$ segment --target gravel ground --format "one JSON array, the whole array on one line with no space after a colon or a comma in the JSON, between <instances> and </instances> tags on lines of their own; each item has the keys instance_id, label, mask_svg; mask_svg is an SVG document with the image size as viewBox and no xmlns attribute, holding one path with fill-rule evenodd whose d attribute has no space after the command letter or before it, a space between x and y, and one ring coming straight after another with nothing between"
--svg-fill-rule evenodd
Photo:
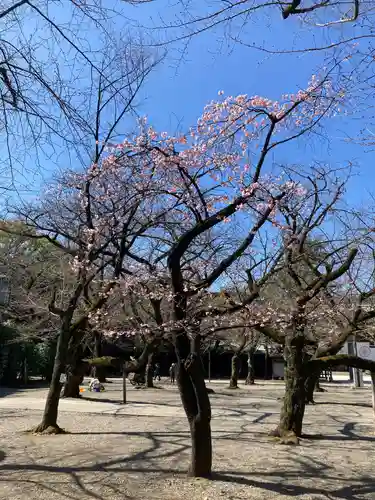
<instances>
[{"instance_id":1,"label":"gravel ground","mask_svg":"<svg viewBox=\"0 0 375 500\"><path fill-rule=\"evenodd\" d=\"M129 388L127 405L120 405L121 383L118 379L107 386L107 392L95 396L101 401L62 401L59 422L71 434L55 436L36 436L21 432L39 423L46 390L32 390L4 394L0 399L0 499L19 500L95 499L100 500L216 500L304 499L375 499L374 446L374 427L369 388L354 390L339 384L330 385L329 392L317 395L317 405L308 408L304 428L307 435L299 447L280 446L266 435L277 424L280 401L275 400L282 395L282 383L267 383L232 391L225 389L225 383L212 385L216 392L211 398L213 409L214 468L215 474L212 481L186 478L189 459L189 439L184 416L176 389L164 384L160 389L136 390Z\"/></svg>"}]
</instances>

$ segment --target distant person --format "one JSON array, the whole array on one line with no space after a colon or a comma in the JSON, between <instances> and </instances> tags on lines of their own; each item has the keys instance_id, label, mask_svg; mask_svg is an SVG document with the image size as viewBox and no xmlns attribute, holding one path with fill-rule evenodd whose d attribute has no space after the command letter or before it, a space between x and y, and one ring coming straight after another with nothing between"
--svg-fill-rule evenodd
<instances>
[{"instance_id":1,"label":"distant person","mask_svg":"<svg viewBox=\"0 0 375 500\"><path fill-rule=\"evenodd\" d=\"M158 379L159 381L161 380L160 373L160 364L158 363L155 364L154 375L154 380Z\"/></svg>"},{"instance_id":2,"label":"distant person","mask_svg":"<svg viewBox=\"0 0 375 500\"><path fill-rule=\"evenodd\" d=\"M169 370L170 377L170 381L173 385L175 382L176 374L176 370L177 366L176 363L172 363Z\"/></svg>"},{"instance_id":3,"label":"distant person","mask_svg":"<svg viewBox=\"0 0 375 500\"><path fill-rule=\"evenodd\" d=\"M94 392L101 392L105 390L104 386L99 381L97 378L94 378L90 381L89 386L89 391Z\"/></svg>"}]
</instances>

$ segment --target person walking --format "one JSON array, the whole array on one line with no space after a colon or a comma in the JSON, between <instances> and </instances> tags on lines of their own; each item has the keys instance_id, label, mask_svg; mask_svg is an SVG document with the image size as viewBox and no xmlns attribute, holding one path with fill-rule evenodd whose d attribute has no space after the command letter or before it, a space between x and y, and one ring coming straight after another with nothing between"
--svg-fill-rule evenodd
<instances>
[{"instance_id":1,"label":"person walking","mask_svg":"<svg viewBox=\"0 0 375 500\"><path fill-rule=\"evenodd\" d=\"M170 378L171 385L175 383L176 371L176 363L172 363L169 370Z\"/></svg>"},{"instance_id":2,"label":"person walking","mask_svg":"<svg viewBox=\"0 0 375 500\"><path fill-rule=\"evenodd\" d=\"M154 375L154 380L158 379L159 381L161 380L160 373L160 364L158 363L155 364Z\"/></svg>"}]
</instances>

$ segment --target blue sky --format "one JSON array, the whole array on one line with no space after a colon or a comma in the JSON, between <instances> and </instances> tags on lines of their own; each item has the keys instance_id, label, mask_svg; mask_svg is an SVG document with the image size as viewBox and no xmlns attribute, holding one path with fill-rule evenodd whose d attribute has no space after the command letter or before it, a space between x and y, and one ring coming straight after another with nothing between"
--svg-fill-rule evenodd
<instances>
[{"instance_id":1,"label":"blue sky","mask_svg":"<svg viewBox=\"0 0 375 500\"><path fill-rule=\"evenodd\" d=\"M208 31L192 39L182 58L181 50L184 46L184 42L167 46L168 53L165 60L154 72L143 89L138 100L138 112L147 116L155 128L173 133L177 130L185 130L196 122L206 103L216 98L219 90L224 90L226 94L257 94L276 99L283 93L293 92L305 86L311 75L323 64L324 52L318 52L299 55L269 55L234 42L224 35L224 27L219 27L212 31ZM310 141L305 139L278 149L273 158L275 162L307 165L313 161L325 161L337 166L352 162L358 167L358 175L351 180L348 201L359 204L373 184L372 164L374 155L372 151L349 142L344 138L357 136L359 129L367 124L358 118L340 116L330 120L325 133L329 140ZM281 49L330 42L343 33L337 29L329 39L326 32L304 29L296 17L284 22L276 10L269 19L262 15L247 24L241 38L251 45L271 47ZM135 8L122 2L124 12L133 22L125 22L126 27L136 35L140 33L145 42L162 40L172 36L177 32L165 30L143 31L142 26L154 27L160 25L161 14L165 23L172 22L180 4L171 5L167 0L156 0L152 3L146 3ZM43 177L50 177L57 166L45 157ZM354 34L355 27L345 27L345 35ZM191 9L198 13L200 2L195 6L190 2ZM36 190L41 179L34 178L32 182ZM88 41L95 46L95 34L89 36ZM237 33L235 25L231 30L232 35ZM64 156L59 161L64 165ZM117 21L119 28L123 21ZM32 156L28 161L33 162Z\"/></svg>"},{"instance_id":2,"label":"blue sky","mask_svg":"<svg viewBox=\"0 0 375 500\"><path fill-rule=\"evenodd\" d=\"M221 26L212 31L208 31L193 38L181 59L181 51L185 46L184 42L167 46L168 52L166 61L156 70L142 94L143 99L139 109L149 116L149 121L158 128L172 132L178 129L183 129L195 123L205 104L216 97L219 90L224 90L226 95L255 94L277 99L284 93L293 92L305 86L311 75L323 65L326 52L285 55L270 55L225 38L225 28ZM357 174L351 181L347 199L352 203L360 203L372 188L374 153L361 145L357 145L346 139L358 137L359 129L369 124L360 118L363 112L353 116L353 110L349 102L346 110L351 116L339 116L329 121L325 133L328 139L311 142L303 140L278 149L273 160L279 163L300 163L307 165L312 161L326 161L337 167L351 161L357 168ZM285 22L276 10L268 23L265 16L249 23L242 33L242 40L251 45L282 49L300 48L304 46L324 45L334 41L343 35L352 36L358 32L354 26L338 28L329 33L321 31L304 29L297 18L291 18ZM159 27L162 14L165 22L173 21L176 10L164 8L168 2L156 2L129 9L129 16L136 18L140 26ZM175 30L156 30L151 32L155 41L173 38ZM361 42L357 50L366 49L368 41ZM233 37L237 32L235 25L231 31ZM352 63L348 62L348 71Z\"/></svg>"}]
</instances>

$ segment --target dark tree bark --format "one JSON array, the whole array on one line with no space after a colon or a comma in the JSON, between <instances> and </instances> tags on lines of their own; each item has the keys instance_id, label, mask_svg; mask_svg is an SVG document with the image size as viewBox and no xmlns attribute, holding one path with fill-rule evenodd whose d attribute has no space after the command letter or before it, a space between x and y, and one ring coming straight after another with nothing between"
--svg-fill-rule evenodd
<instances>
[{"instance_id":1,"label":"dark tree bark","mask_svg":"<svg viewBox=\"0 0 375 500\"><path fill-rule=\"evenodd\" d=\"M238 387L238 382L240 367L240 359L239 355L236 353L232 356L231 363L231 375L229 387L232 389L237 389Z\"/></svg>"},{"instance_id":2,"label":"dark tree bark","mask_svg":"<svg viewBox=\"0 0 375 500\"><path fill-rule=\"evenodd\" d=\"M62 397L67 398L80 398L80 385L83 380L85 370L85 366L82 362L83 353L82 344L82 339L85 332L81 332L76 332L75 336L70 339L68 349L66 367L65 371L66 377L66 381L63 388Z\"/></svg>"},{"instance_id":3,"label":"dark tree bark","mask_svg":"<svg viewBox=\"0 0 375 500\"><path fill-rule=\"evenodd\" d=\"M42 422L32 431L38 433L58 433L65 432L57 425L58 410L61 388L60 377L62 373L64 373L69 341L71 333L70 328L70 324L71 318L65 318L62 325L58 339L57 344L52 377L45 405Z\"/></svg>"},{"instance_id":4,"label":"dark tree bark","mask_svg":"<svg viewBox=\"0 0 375 500\"><path fill-rule=\"evenodd\" d=\"M102 354L102 337L101 333L95 331L94 336L94 357L96 358L100 358ZM105 367L99 366L93 366L91 370L91 376L98 379L100 383L105 383L106 381L105 371Z\"/></svg>"},{"instance_id":5,"label":"dark tree bark","mask_svg":"<svg viewBox=\"0 0 375 500\"><path fill-rule=\"evenodd\" d=\"M250 385L254 385L255 383L255 376L254 361L254 357L255 351L252 347L248 352L248 372L245 384Z\"/></svg>"},{"instance_id":6,"label":"dark tree bark","mask_svg":"<svg viewBox=\"0 0 375 500\"><path fill-rule=\"evenodd\" d=\"M306 363L306 369L308 373L312 370L322 370L328 367L344 365L364 370L375 371L375 361L365 359L352 355L339 354L335 355L330 355L314 358L310 360Z\"/></svg>"},{"instance_id":7,"label":"dark tree bark","mask_svg":"<svg viewBox=\"0 0 375 500\"><path fill-rule=\"evenodd\" d=\"M65 398L80 398L80 385L83 380L83 375L79 375L77 372L78 370L74 372L67 372L67 379L64 385L61 396Z\"/></svg>"},{"instance_id":8,"label":"dark tree bark","mask_svg":"<svg viewBox=\"0 0 375 500\"><path fill-rule=\"evenodd\" d=\"M285 360L285 372L284 376L285 382L285 393L282 406L279 425L275 431L270 434L281 438L281 443L288 444L298 444L298 439L302 433L302 425L305 408L305 383L306 379L304 363L305 359L304 348L304 338L303 333L299 333L297 329L296 333L292 333L286 336L284 352Z\"/></svg>"},{"instance_id":9,"label":"dark tree bark","mask_svg":"<svg viewBox=\"0 0 375 500\"><path fill-rule=\"evenodd\" d=\"M185 333L177 333L174 338L177 361L177 382L182 402L189 424L191 435L192 444L191 461L189 471L189 475L195 477L210 477L212 466L211 415L211 408L204 377L203 366L199 354L199 336L197 335L190 346L189 339Z\"/></svg>"},{"instance_id":10,"label":"dark tree bark","mask_svg":"<svg viewBox=\"0 0 375 500\"><path fill-rule=\"evenodd\" d=\"M148 388L152 388L154 387L153 382L153 357L154 353L150 353L148 356L147 363L145 371L145 379L146 387Z\"/></svg>"},{"instance_id":11,"label":"dark tree bark","mask_svg":"<svg viewBox=\"0 0 375 500\"><path fill-rule=\"evenodd\" d=\"M238 387L238 382L240 370L241 362L240 356L244 349L246 345L247 338L245 334L243 333L241 342L234 354L231 361L231 376L230 381L229 388L233 389L237 389Z\"/></svg>"},{"instance_id":12,"label":"dark tree bark","mask_svg":"<svg viewBox=\"0 0 375 500\"><path fill-rule=\"evenodd\" d=\"M305 378L305 400L306 404L313 404L315 403L314 398L314 392L319 383L320 372L313 372Z\"/></svg>"}]
</instances>

